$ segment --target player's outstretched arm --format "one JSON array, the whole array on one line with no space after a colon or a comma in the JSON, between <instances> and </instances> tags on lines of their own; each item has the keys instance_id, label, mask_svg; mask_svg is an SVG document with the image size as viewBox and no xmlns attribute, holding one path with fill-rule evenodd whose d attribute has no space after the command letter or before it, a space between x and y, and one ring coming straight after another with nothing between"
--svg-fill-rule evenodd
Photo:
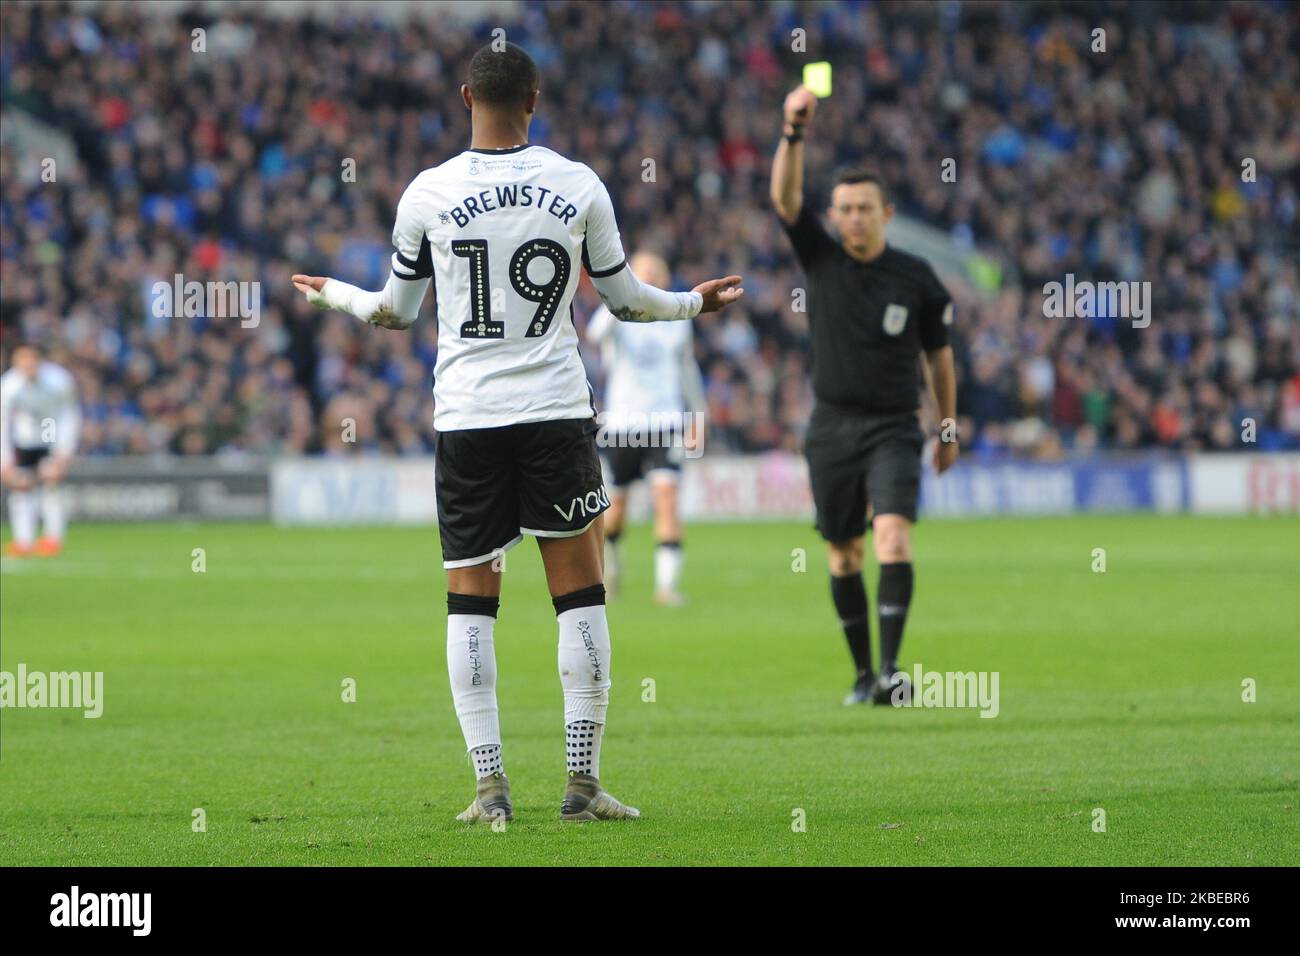
<instances>
[{"instance_id":1,"label":"player's outstretched arm","mask_svg":"<svg viewBox=\"0 0 1300 956\"><path fill-rule=\"evenodd\" d=\"M376 292L370 292L336 279L295 274L292 279L295 288L304 294L309 302L318 308L344 312L372 325L399 330L408 328L417 320L419 308L430 283L429 279L409 280L391 274L383 290Z\"/></svg>"},{"instance_id":2,"label":"player's outstretched arm","mask_svg":"<svg viewBox=\"0 0 1300 956\"><path fill-rule=\"evenodd\" d=\"M794 224L802 208L804 152L802 138L806 125L811 121L816 108L816 97L808 88L800 86L788 95L783 106L783 134L773 161L770 188L770 198L779 217L787 224Z\"/></svg>"},{"instance_id":3,"label":"player's outstretched arm","mask_svg":"<svg viewBox=\"0 0 1300 956\"><path fill-rule=\"evenodd\" d=\"M593 283L609 311L619 320L636 322L681 320L693 318L698 314L717 311L742 297L744 290L740 287L741 277L735 275L702 283L689 293L673 293L643 283L624 266L614 274L591 278Z\"/></svg>"},{"instance_id":4,"label":"player's outstretched arm","mask_svg":"<svg viewBox=\"0 0 1300 956\"><path fill-rule=\"evenodd\" d=\"M689 293L670 292L641 282L627 265L612 204L606 189L593 173L594 195L587 216L583 261L595 287L608 310L619 320L639 322L685 320L705 312L717 311L744 295L739 275L704 282Z\"/></svg>"},{"instance_id":5,"label":"player's outstretched arm","mask_svg":"<svg viewBox=\"0 0 1300 956\"><path fill-rule=\"evenodd\" d=\"M333 278L297 274L291 277L295 288L302 292L313 306L347 313L369 324L397 330L409 328L417 319L421 303L432 281L433 272L425 226L430 214L421 187L422 173L405 190L398 204L393 234L392 271L384 288L378 292L370 292Z\"/></svg>"}]
</instances>

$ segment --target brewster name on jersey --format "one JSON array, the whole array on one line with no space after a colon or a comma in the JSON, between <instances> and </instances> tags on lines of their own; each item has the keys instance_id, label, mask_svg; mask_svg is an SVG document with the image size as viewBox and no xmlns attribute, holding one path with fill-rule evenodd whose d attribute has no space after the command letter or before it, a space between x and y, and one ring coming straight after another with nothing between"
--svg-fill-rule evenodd
<instances>
[{"instance_id":1,"label":"brewster name on jersey","mask_svg":"<svg viewBox=\"0 0 1300 956\"><path fill-rule=\"evenodd\" d=\"M499 185L491 189L483 189L475 195L466 197L450 210L439 214L439 221L446 225L449 219L462 228L468 225L475 217L496 211L513 208L544 210L558 219L567 226L580 210L553 189L539 185L523 184L519 185Z\"/></svg>"}]
</instances>

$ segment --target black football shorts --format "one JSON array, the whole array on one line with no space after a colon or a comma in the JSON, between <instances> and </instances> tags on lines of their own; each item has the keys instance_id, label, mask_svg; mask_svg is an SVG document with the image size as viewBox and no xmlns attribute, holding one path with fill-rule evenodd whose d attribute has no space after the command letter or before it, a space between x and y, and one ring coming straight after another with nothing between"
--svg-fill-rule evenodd
<instances>
[{"instance_id":1,"label":"black football shorts","mask_svg":"<svg viewBox=\"0 0 1300 956\"><path fill-rule=\"evenodd\" d=\"M626 435L614 435L605 451L610 466L612 486L621 490L641 479L651 475L671 481L678 481L681 471L681 461L684 455L683 447L676 442L651 446L633 446Z\"/></svg>"},{"instance_id":2,"label":"black football shorts","mask_svg":"<svg viewBox=\"0 0 1300 956\"><path fill-rule=\"evenodd\" d=\"M580 534L610 505L595 444L597 426L594 418L526 423L492 428L449 431L438 434L435 455L435 475L438 517L444 569L484 564L519 542L525 533L540 537L568 537Z\"/></svg>"},{"instance_id":3,"label":"black football shorts","mask_svg":"<svg viewBox=\"0 0 1300 956\"><path fill-rule=\"evenodd\" d=\"M51 454L51 449L47 447L37 447L33 448L15 448L15 464L17 468L27 470L37 469L41 461Z\"/></svg>"},{"instance_id":4,"label":"black football shorts","mask_svg":"<svg viewBox=\"0 0 1300 956\"><path fill-rule=\"evenodd\" d=\"M865 415L845 412L818 403L814 408L804 443L816 513L816 528L826 541L845 541L865 535L868 505L874 514L898 514L915 523L917 516L924 437L914 414Z\"/></svg>"}]
</instances>

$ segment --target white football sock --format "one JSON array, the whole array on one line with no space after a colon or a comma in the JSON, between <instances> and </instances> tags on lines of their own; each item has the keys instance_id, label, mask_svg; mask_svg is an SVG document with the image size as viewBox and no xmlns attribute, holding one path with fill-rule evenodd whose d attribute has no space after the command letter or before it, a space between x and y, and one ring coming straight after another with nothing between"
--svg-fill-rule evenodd
<instances>
[{"instance_id":1,"label":"white football sock","mask_svg":"<svg viewBox=\"0 0 1300 956\"><path fill-rule=\"evenodd\" d=\"M476 777L481 778L497 773L503 773L502 747L498 744L491 744L473 748L470 752L470 757L475 767Z\"/></svg>"},{"instance_id":2,"label":"white football sock","mask_svg":"<svg viewBox=\"0 0 1300 956\"><path fill-rule=\"evenodd\" d=\"M30 490L15 490L9 494L9 514L14 543L23 547L30 547L35 539L37 520L37 493Z\"/></svg>"},{"instance_id":3,"label":"white football sock","mask_svg":"<svg viewBox=\"0 0 1300 956\"><path fill-rule=\"evenodd\" d=\"M43 531L43 536L58 541L62 541L66 530L66 523L63 492L61 488L47 486L41 490L41 504Z\"/></svg>"},{"instance_id":4,"label":"white football sock","mask_svg":"<svg viewBox=\"0 0 1300 956\"><path fill-rule=\"evenodd\" d=\"M600 747L604 726L589 720L580 720L566 724L566 755L567 769L572 772L584 773L599 778L599 761Z\"/></svg>"},{"instance_id":5,"label":"white football sock","mask_svg":"<svg viewBox=\"0 0 1300 956\"><path fill-rule=\"evenodd\" d=\"M500 769L499 752L501 740L496 692L496 668L493 639L495 618L485 614L449 613L447 645L448 668L453 699L467 749L477 759L482 754L474 754L477 749L495 745L498 749L496 768Z\"/></svg>"},{"instance_id":6,"label":"white football sock","mask_svg":"<svg viewBox=\"0 0 1300 956\"><path fill-rule=\"evenodd\" d=\"M662 594L677 593L684 556L679 542L671 542L658 545L655 555L655 592Z\"/></svg>"},{"instance_id":7,"label":"white football sock","mask_svg":"<svg viewBox=\"0 0 1300 956\"><path fill-rule=\"evenodd\" d=\"M575 758L591 768L585 772L598 777L600 748L606 716L611 682L609 675L611 647L604 603L604 588L597 586L579 593L598 594L599 603L563 610L556 614L559 632L558 665L564 694L567 755L570 769ZM565 603L565 598L556 598L557 607Z\"/></svg>"}]
</instances>

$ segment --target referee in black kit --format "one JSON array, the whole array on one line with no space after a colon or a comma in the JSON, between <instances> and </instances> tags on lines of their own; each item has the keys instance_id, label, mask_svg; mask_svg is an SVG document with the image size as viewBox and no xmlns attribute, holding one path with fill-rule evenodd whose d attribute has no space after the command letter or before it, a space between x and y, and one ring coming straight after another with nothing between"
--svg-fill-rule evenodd
<instances>
[{"instance_id":1,"label":"referee in black kit","mask_svg":"<svg viewBox=\"0 0 1300 956\"><path fill-rule=\"evenodd\" d=\"M917 418L921 385L918 357L924 356L925 380L934 397L942 425L933 463L942 474L957 458L954 361L947 333L952 320L952 301L926 261L885 244L885 230L894 213L882 178L867 171L845 172L836 179L827 216L839 237L829 234L803 200L804 133L816 109L816 98L806 87L798 87L785 99L783 137L777 148L771 176L771 197L806 274L815 403L805 441L819 533L828 541L832 597L857 669L857 681L845 703L889 704L897 686L900 700L911 691L896 664L914 583L909 531L916 520L924 437ZM878 677L872 667L869 604L862 576L868 507L880 574L877 596L881 665Z\"/></svg>"}]
</instances>

